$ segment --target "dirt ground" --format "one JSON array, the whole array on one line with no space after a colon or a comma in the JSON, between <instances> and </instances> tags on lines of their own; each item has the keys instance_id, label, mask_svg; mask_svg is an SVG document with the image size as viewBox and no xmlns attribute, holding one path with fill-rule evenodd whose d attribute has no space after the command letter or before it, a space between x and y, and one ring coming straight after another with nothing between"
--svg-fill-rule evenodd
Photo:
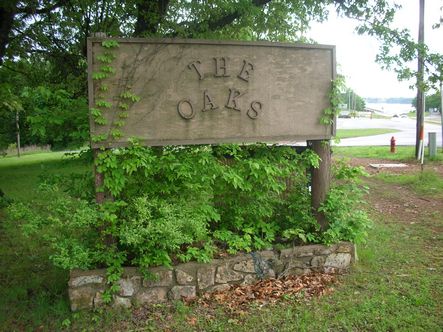
<instances>
[{"instance_id":1,"label":"dirt ground","mask_svg":"<svg viewBox=\"0 0 443 332\"><path fill-rule=\"evenodd\" d=\"M430 217L443 216L443 199L432 197L421 197L414 192L408 187L384 182L373 175L382 173L393 174L416 174L421 172L421 165L417 163L402 163L407 165L407 167L401 168L384 168L376 169L369 164L396 164L401 162L377 159L353 158L350 162L351 165L364 167L367 172L371 175L365 180L370 188L370 193L367 197L368 202L379 213L388 217L388 219L406 223L413 224ZM443 177L443 164L435 164L425 165L423 170L433 170ZM435 231L443 231L442 229Z\"/></svg>"},{"instance_id":2,"label":"dirt ground","mask_svg":"<svg viewBox=\"0 0 443 332\"><path fill-rule=\"evenodd\" d=\"M366 171L370 174L385 173L391 173L402 174L415 173L420 172L422 167L418 162L404 162L389 160L380 159L360 158L353 158L346 161L353 166L360 166L364 167ZM425 164L423 168L425 170L432 170L443 176L443 163L433 163L431 164ZM370 166L370 164L406 164L408 167L400 168L383 168L377 169Z\"/></svg>"}]
</instances>

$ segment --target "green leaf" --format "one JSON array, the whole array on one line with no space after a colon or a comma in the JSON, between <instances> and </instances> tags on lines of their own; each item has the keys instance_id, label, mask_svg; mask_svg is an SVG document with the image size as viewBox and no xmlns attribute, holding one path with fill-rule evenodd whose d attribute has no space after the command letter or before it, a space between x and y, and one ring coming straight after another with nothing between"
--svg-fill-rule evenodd
<instances>
[{"instance_id":1,"label":"green leaf","mask_svg":"<svg viewBox=\"0 0 443 332\"><path fill-rule=\"evenodd\" d=\"M98 117L102 116L102 111L100 109L94 108L90 108L90 112L93 117Z\"/></svg>"},{"instance_id":2,"label":"green leaf","mask_svg":"<svg viewBox=\"0 0 443 332\"><path fill-rule=\"evenodd\" d=\"M122 137L123 136L123 132L122 134L121 130L117 129L112 129L110 133L110 134L113 138L114 139L118 139Z\"/></svg>"},{"instance_id":3,"label":"green leaf","mask_svg":"<svg viewBox=\"0 0 443 332\"><path fill-rule=\"evenodd\" d=\"M100 67L101 72L114 74L116 71L112 66L108 65L104 65Z\"/></svg>"},{"instance_id":4,"label":"green leaf","mask_svg":"<svg viewBox=\"0 0 443 332\"><path fill-rule=\"evenodd\" d=\"M114 48L119 47L119 43L115 40L109 39L102 41L102 43L101 45L106 48L111 49L109 48Z\"/></svg>"},{"instance_id":5,"label":"green leaf","mask_svg":"<svg viewBox=\"0 0 443 332\"><path fill-rule=\"evenodd\" d=\"M112 103L107 101L101 100L97 100L96 103L95 103L97 107L110 108L112 107Z\"/></svg>"},{"instance_id":6,"label":"green leaf","mask_svg":"<svg viewBox=\"0 0 443 332\"><path fill-rule=\"evenodd\" d=\"M101 134L99 135L92 135L91 138L92 142L98 143L97 142L105 141L107 139L107 135L105 134Z\"/></svg>"},{"instance_id":7,"label":"green leaf","mask_svg":"<svg viewBox=\"0 0 443 332\"><path fill-rule=\"evenodd\" d=\"M129 109L129 105L126 103L120 102L118 106L120 109L127 110Z\"/></svg>"},{"instance_id":8,"label":"green leaf","mask_svg":"<svg viewBox=\"0 0 443 332\"><path fill-rule=\"evenodd\" d=\"M93 80L101 80L106 78L109 76L105 73L101 72L94 72L92 75Z\"/></svg>"}]
</instances>

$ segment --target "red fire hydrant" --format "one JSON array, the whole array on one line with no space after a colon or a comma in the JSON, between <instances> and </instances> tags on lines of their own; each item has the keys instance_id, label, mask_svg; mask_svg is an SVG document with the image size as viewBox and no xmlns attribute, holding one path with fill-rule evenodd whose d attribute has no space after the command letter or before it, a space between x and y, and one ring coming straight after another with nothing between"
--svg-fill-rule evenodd
<instances>
[{"instance_id":1,"label":"red fire hydrant","mask_svg":"<svg viewBox=\"0 0 443 332\"><path fill-rule=\"evenodd\" d=\"M393 135L390 141L390 151L391 153L395 153L396 151L396 141Z\"/></svg>"}]
</instances>

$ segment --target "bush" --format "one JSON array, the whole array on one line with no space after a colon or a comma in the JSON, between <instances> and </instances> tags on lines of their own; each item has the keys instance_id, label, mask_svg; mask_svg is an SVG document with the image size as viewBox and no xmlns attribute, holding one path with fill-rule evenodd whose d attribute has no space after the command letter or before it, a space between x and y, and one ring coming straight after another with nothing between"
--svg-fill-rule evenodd
<instances>
[{"instance_id":1,"label":"bush","mask_svg":"<svg viewBox=\"0 0 443 332\"><path fill-rule=\"evenodd\" d=\"M369 222L365 214L355 207L361 204L361 189L356 180L362 174L361 170L340 164L335 169L336 179L326 201L321 208L330 221L330 228L322 235L311 210L309 168L318 166L319 157L309 149L299 154L289 147L268 146L263 144L246 146L237 145L146 148L134 142L130 148L102 151L96 161L97 169L104 174L104 191L111 193L113 198L98 206L94 202L92 174L65 177L47 176L42 178L41 203L29 206L19 203L12 204L9 208L10 215L16 220L24 220L22 227L27 234L37 233L55 250L51 258L56 265L66 269L101 267L108 267L108 282L118 281L122 265L131 265L143 267L172 264L177 261L209 261L216 250L226 250L230 253L259 250L280 243L359 241L363 240Z\"/></svg>"},{"instance_id":2,"label":"bush","mask_svg":"<svg viewBox=\"0 0 443 332\"><path fill-rule=\"evenodd\" d=\"M326 244L335 243L339 241L349 241L357 243L364 242L367 236L367 230L371 227L372 223L363 208L366 203L363 199L363 194L367 193L367 187L359 185L359 177L368 175L362 167L350 167L342 161L336 164L333 169L334 179L326 200L318 210L324 212L329 222L329 228L320 236L320 241Z\"/></svg>"}]
</instances>

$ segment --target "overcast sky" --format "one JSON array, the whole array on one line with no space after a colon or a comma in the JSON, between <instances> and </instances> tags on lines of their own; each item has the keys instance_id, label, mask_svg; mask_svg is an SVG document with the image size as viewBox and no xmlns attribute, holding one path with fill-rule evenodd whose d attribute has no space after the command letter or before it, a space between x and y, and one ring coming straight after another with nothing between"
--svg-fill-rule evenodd
<instances>
[{"instance_id":1,"label":"overcast sky","mask_svg":"<svg viewBox=\"0 0 443 332\"><path fill-rule=\"evenodd\" d=\"M395 72L383 71L375 61L375 57L377 53L379 44L375 39L365 36L359 36L354 30L357 24L349 19L337 18L332 8L329 22L314 24L308 36L322 44L336 45L338 72L345 75L347 84L359 95L363 97L379 97L383 98L394 97L412 97L416 96L416 91L409 89L410 82L398 82ZM443 5L443 0L425 0L425 43L435 52L443 53L443 27L439 29L432 29L432 25L438 22L439 18L442 14L441 9ZM397 27L410 29L412 37L418 38L419 0L397 0L396 3L401 4L403 8L396 13L395 23ZM412 64L416 69L417 64Z\"/></svg>"}]
</instances>

